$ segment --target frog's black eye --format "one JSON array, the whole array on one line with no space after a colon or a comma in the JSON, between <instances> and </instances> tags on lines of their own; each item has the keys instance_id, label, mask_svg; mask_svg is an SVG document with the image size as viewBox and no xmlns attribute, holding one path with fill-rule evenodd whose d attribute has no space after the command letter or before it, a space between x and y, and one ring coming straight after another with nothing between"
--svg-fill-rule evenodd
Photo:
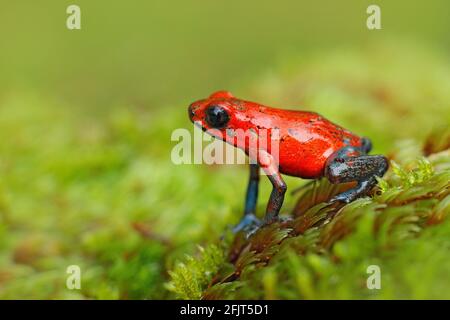
<instances>
[{"instance_id":1,"label":"frog's black eye","mask_svg":"<svg viewBox=\"0 0 450 320\"><path fill-rule=\"evenodd\" d=\"M205 112L206 116L206 122L213 128L219 129L225 127L229 120L229 116L227 112L224 108L221 107L216 105L212 105L207 108Z\"/></svg>"}]
</instances>

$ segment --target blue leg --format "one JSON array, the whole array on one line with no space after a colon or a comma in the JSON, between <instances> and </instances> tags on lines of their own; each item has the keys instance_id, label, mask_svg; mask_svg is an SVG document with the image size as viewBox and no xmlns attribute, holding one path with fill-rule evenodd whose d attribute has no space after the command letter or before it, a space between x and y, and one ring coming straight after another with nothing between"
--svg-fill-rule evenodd
<instances>
[{"instance_id":1,"label":"blue leg","mask_svg":"<svg viewBox=\"0 0 450 320\"><path fill-rule=\"evenodd\" d=\"M255 216L256 207L258 195L259 181L259 165L255 164L250 164L250 176L248 185L247 190L245 202L244 216L238 224L233 228L233 232L236 233L242 230L247 231L261 225L261 221Z\"/></svg>"}]
</instances>

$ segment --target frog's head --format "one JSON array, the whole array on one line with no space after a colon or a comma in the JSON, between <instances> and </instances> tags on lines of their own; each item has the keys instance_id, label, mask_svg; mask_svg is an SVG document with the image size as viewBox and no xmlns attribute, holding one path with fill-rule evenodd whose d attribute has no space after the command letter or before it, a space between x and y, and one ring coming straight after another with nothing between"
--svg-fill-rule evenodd
<instances>
[{"instance_id":1,"label":"frog's head","mask_svg":"<svg viewBox=\"0 0 450 320\"><path fill-rule=\"evenodd\" d=\"M219 91L214 93L205 99L199 100L191 104L188 109L188 113L191 121L198 127L207 133L215 137L231 144L241 149L248 150L250 141L255 141L255 139L261 139L260 132L261 123L256 123L257 118L261 118L262 114L259 110L265 108L258 104L236 98L228 91Z\"/></svg>"},{"instance_id":2,"label":"frog's head","mask_svg":"<svg viewBox=\"0 0 450 320\"><path fill-rule=\"evenodd\" d=\"M235 98L229 91L218 91L209 96L207 99L203 99L195 102L190 105L188 111L190 119L193 123L205 131L210 130L221 130L227 127L232 117L233 111L232 104L230 100Z\"/></svg>"},{"instance_id":3,"label":"frog's head","mask_svg":"<svg viewBox=\"0 0 450 320\"><path fill-rule=\"evenodd\" d=\"M247 121L245 102L236 98L229 91L218 91L209 96L207 99L203 99L195 102L190 105L188 111L190 119L193 123L204 131L218 138L225 140L226 138L228 129L242 129L243 121Z\"/></svg>"}]
</instances>

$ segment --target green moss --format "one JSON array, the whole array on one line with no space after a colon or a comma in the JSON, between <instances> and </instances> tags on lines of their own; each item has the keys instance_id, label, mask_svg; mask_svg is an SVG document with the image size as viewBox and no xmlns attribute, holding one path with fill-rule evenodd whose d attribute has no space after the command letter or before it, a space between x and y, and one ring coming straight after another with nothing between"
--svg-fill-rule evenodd
<instances>
[{"instance_id":1,"label":"green moss","mask_svg":"<svg viewBox=\"0 0 450 320\"><path fill-rule=\"evenodd\" d=\"M327 194L329 199L339 190L325 181L313 184L303 189L293 214L295 218L290 222L276 223L258 230L249 240L240 234L227 246L224 253L228 256L227 263L232 265L216 275L213 282L203 283L201 295L197 291L198 298L215 299L331 299L400 298L405 299L450 298L450 290L443 283L449 283L450 279L446 271L450 267L448 256L450 224L445 218L450 212L450 170L433 170L433 165L428 159L422 158L415 162L411 170L394 164L392 173L382 180L382 186L372 198L361 198L347 205L329 205L317 199L316 194ZM367 268L372 265L380 266L382 278L382 290L369 290L365 283L368 277ZM440 155L450 164L450 155L447 151ZM189 268L183 268L183 278L189 278ZM171 273L176 280L182 270L178 269ZM179 294L182 299L187 297Z\"/></svg>"},{"instance_id":2,"label":"green moss","mask_svg":"<svg viewBox=\"0 0 450 320\"><path fill-rule=\"evenodd\" d=\"M290 191L300 187L296 193L287 195L282 211L296 216L293 222L266 228L249 240L240 236L235 239L226 230L240 219L248 172L244 166L177 166L170 161L171 135L174 128L191 128L186 115L186 100L174 105L159 105L157 110L144 110L138 105L110 105L105 112L81 109L75 104L57 100L52 92L19 89L1 95L0 108L0 298L80 298L144 299L187 298L386 298L397 297L448 298L449 278L448 174L450 167L448 156L449 90L450 76L448 61L439 52L399 43L383 42L374 47L339 50L312 56L287 57L268 74L256 75L253 84L236 89L236 95L275 106L305 108L320 112L330 119L372 139L377 153L384 153L397 163L380 182L376 195L355 202L342 208L326 206L325 201L344 186L331 186L322 181L305 187L300 179L286 177ZM382 272L382 290L369 292L365 287L366 269L369 264L379 264ZM67 266L80 265L82 273L82 289L77 291L65 288ZM262 178L258 214L264 212L271 185ZM189 278L191 287L183 287L184 280ZM198 245L206 249L199 253Z\"/></svg>"},{"instance_id":3,"label":"green moss","mask_svg":"<svg viewBox=\"0 0 450 320\"><path fill-rule=\"evenodd\" d=\"M204 289L212 279L217 272L224 261L223 250L213 245L206 248L198 247L201 253L199 258L196 259L190 256L185 257L187 261L178 263L173 271L169 271L172 280L167 284L167 288L171 291L177 294L177 296L183 299L198 299L202 297L202 293Z\"/></svg>"}]
</instances>

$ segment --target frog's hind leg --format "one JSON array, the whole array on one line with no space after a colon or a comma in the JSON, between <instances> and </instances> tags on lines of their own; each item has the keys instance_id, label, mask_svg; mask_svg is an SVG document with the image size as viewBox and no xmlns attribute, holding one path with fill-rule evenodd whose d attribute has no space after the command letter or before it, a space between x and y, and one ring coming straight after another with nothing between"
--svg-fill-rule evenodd
<instances>
[{"instance_id":1,"label":"frog's hind leg","mask_svg":"<svg viewBox=\"0 0 450 320\"><path fill-rule=\"evenodd\" d=\"M330 203L338 201L348 203L359 197L366 195L376 184L376 177L382 177L388 168L388 160L382 155L366 155L364 149L357 148L348 146L343 148L330 157L327 161L324 174L332 184L334 184L357 181L357 185L353 188L337 195L330 200Z\"/></svg>"},{"instance_id":2,"label":"frog's hind leg","mask_svg":"<svg viewBox=\"0 0 450 320\"><path fill-rule=\"evenodd\" d=\"M366 137L363 137L362 140L362 144L361 149L364 154L368 154L372 149L372 143L370 139Z\"/></svg>"}]
</instances>

